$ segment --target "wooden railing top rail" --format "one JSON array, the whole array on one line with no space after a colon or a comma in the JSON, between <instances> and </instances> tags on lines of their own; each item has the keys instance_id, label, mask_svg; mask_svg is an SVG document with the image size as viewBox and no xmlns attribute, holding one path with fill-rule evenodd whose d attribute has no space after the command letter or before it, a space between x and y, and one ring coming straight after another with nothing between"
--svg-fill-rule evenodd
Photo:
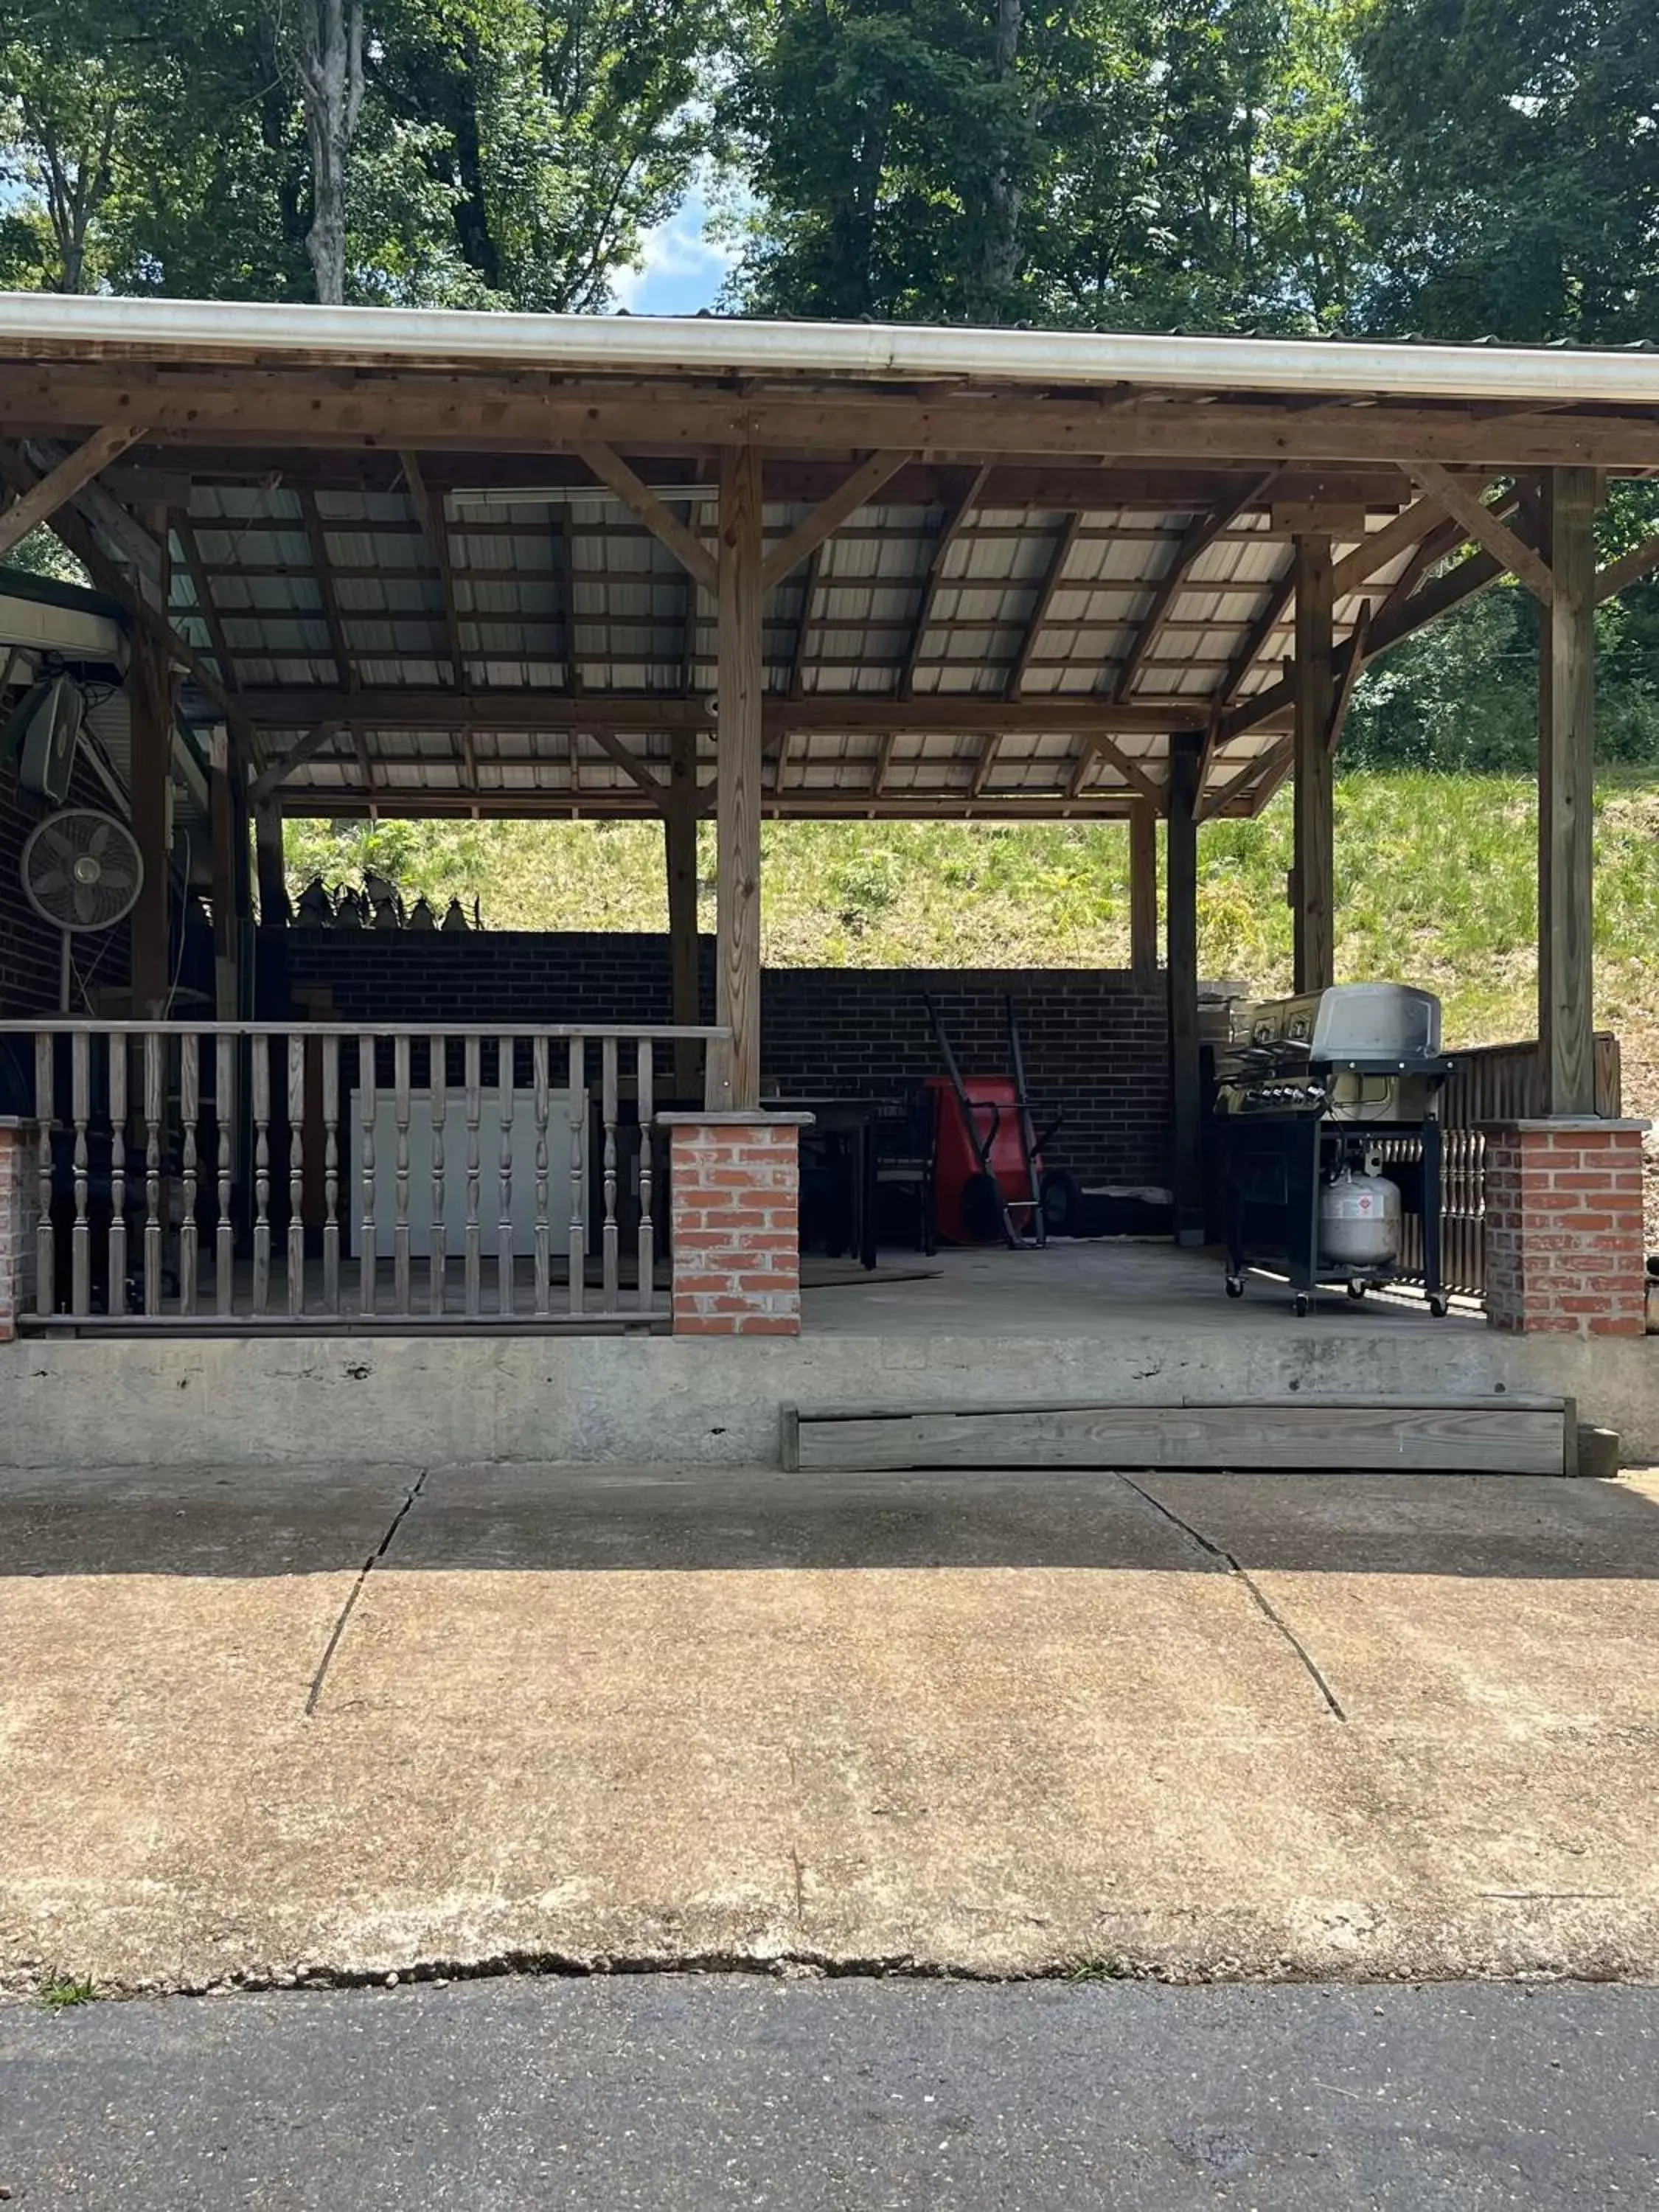
<instances>
[{"instance_id":1,"label":"wooden railing top rail","mask_svg":"<svg viewBox=\"0 0 1659 2212\"><path fill-rule=\"evenodd\" d=\"M661 1024L567 1022L533 1024L477 1021L471 1024L362 1021L348 1022L286 1021L283 1022L155 1021L109 1020L44 1016L0 1019L0 1035L84 1035L100 1036L219 1036L287 1038L296 1036L355 1039L371 1035L378 1039L532 1039L635 1042L728 1042L732 1035L728 1025L682 1026Z\"/></svg>"}]
</instances>

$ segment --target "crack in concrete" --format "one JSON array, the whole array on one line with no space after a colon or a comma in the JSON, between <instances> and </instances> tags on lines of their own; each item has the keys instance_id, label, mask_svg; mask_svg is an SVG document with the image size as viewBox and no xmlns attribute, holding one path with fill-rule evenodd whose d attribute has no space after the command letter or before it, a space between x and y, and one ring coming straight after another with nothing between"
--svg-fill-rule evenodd
<instances>
[{"instance_id":1,"label":"crack in concrete","mask_svg":"<svg viewBox=\"0 0 1659 2212\"><path fill-rule=\"evenodd\" d=\"M1290 1645L1333 1716L1346 1725L1347 1714L1311 1654L1236 1556L1203 1534L1201 1531L1127 1476L1120 1473L1119 1480L1217 1561L1241 1583L1261 1613Z\"/></svg>"},{"instance_id":2,"label":"crack in concrete","mask_svg":"<svg viewBox=\"0 0 1659 2212\"><path fill-rule=\"evenodd\" d=\"M385 1558L398 1530L424 1486L431 1469L423 1467L396 1510L378 1546L368 1555L343 1605L311 1683L304 1710L307 1718L315 1717L327 1672L368 1578L375 1565Z\"/></svg>"}]
</instances>

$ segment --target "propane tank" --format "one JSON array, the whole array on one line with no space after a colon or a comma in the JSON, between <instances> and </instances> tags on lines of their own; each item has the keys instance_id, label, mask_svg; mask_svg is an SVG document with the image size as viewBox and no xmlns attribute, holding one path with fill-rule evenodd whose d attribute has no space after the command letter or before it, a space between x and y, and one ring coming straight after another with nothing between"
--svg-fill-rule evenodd
<instances>
[{"instance_id":1,"label":"propane tank","mask_svg":"<svg viewBox=\"0 0 1659 2212\"><path fill-rule=\"evenodd\" d=\"M1357 1172L1352 1158L1346 1159L1337 1176L1322 1189L1320 1205L1320 1238L1322 1263L1339 1271L1348 1268L1371 1270L1390 1267L1398 1258L1401 1241L1401 1198L1397 1185L1379 1173L1380 1161L1376 1154L1367 1154Z\"/></svg>"}]
</instances>

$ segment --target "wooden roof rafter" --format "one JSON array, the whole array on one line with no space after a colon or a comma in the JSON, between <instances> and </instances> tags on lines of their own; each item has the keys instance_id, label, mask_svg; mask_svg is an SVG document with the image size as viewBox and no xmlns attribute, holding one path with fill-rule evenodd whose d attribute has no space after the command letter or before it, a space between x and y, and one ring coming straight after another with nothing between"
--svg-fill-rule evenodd
<instances>
[{"instance_id":1,"label":"wooden roof rafter","mask_svg":"<svg viewBox=\"0 0 1659 2212\"><path fill-rule=\"evenodd\" d=\"M1261 505L1282 472L1275 467L1255 480L1231 502L1194 516L1179 541L1167 570L1158 583L1128 650L1116 672L1112 696L1121 703L1132 696L1137 678L1170 616L1175 599L1188 583L1194 566L1241 515Z\"/></svg>"}]
</instances>

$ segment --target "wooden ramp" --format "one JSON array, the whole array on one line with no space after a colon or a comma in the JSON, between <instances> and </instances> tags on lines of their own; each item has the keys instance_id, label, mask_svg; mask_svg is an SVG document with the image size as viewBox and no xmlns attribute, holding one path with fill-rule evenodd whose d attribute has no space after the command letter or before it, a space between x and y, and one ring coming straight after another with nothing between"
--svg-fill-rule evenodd
<instances>
[{"instance_id":1,"label":"wooden ramp","mask_svg":"<svg viewBox=\"0 0 1659 2212\"><path fill-rule=\"evenodd\" d=\"M782 1458L787 1471L896 1471L949 1468L1474 1473L1562 1476L1578 1473L1577 1406L1569 1399L1510 1395L1476 1397L1371 1398L1309 1393L1259 1401L1194 1401L1174 1404L1093 1402L1015 1407L783 1409Z\"/></svg>"}]
</instances>

